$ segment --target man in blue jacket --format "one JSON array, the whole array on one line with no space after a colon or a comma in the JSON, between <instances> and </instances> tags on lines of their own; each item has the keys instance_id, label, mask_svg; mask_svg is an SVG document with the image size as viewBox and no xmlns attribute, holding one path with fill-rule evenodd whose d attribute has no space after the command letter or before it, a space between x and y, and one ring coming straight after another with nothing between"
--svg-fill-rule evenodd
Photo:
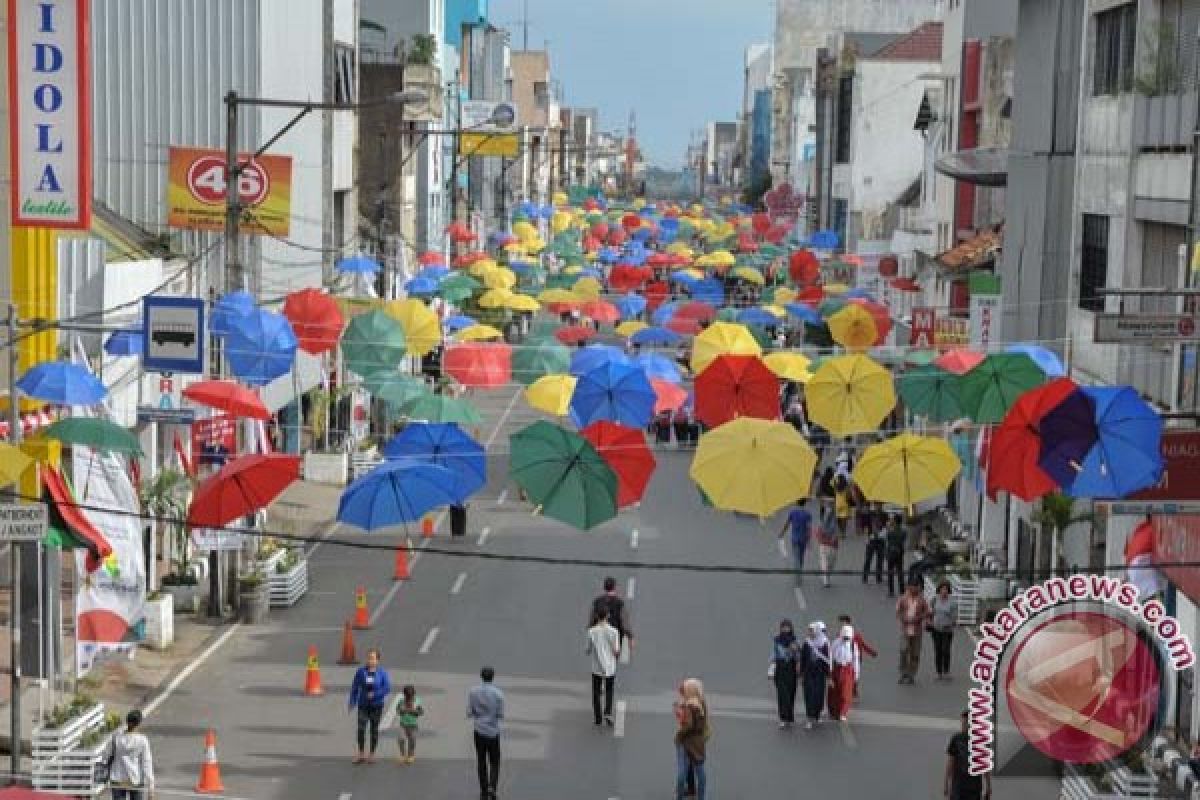
<instances>
[{"instance_id":1,"label":"man in blue jacket","mask_svg":"<svg viewBox=\"0 0 1200 800\"><path fill-rule=\"evenodd\" d=\"M366 665L357 670L352 683L348 703L348 709L357 709L357 752L353 764L373 763L378 743L381 718L391 687L388 673L379 666L380 655L378 649L372 649L367 654ZM366 749L366 734L368 727L370 731L370 749Z\"/></svg>"}]
</instances>

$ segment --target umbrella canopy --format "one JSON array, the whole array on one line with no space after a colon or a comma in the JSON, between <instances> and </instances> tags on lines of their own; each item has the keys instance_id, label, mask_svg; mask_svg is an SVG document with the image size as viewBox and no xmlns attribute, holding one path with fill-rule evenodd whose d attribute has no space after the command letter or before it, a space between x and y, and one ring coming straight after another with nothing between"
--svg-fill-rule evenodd
<instances>
[{"instance_id":1,"label":"umbrella canopy","mask_svg":"<svg viewBox=\"0 0 1200 800\"><path fill-rule=\"evenodd\" d=\"M989 355L978 365L959 379L961 400L964 412L975 422L983 424L999 423L1021 394L1044 383L1045 375L1029 357L1022 353L1002 353Z\"/></svg>"},{"instance_id":2,"label":"umbrella canopy","mask_svg":"<svg viewBox=\"0 0 1200 800\"><path fill-rule=\"evenodd\" d=\"M218 299L213 308L210 317L210 330L213 335L219 337L225 336L229 331L233 321L238 318L254 311L257 307L253 295L243 290L237 290L223 295Z\"/></svg>"},{"instance_id":3,"label":"umbrella canopy","mask_svg":"<svg viewBox=\"0 0 1200 800\"><path fill-rule=\"evenodd\" d=\"M790 302L784 305L788 314L809 325L820 326L825 324L823 319L818 311L803 303Z\"/></svg>"},{"instance_id":4,"label":"umbrella canopy","mask_svg":"<svg viewBox=\"0 0 1200 800\"><path fill-rule=\"evenodd\" d=\"M897 389L907 408L911 411L927 417L936 422L952 421L964 416L959 388L959 377L936 366L929 365L915 368L904 372L897 381Z\"/></svg>"},{"instance_id":5,"label":"umbrella canopy","mask_svg":"<svg viewBox=\"0 0 1200 800\"><path fill-rule=\"evenodd\" d=\"M534 408L556 416L566 416L569 412L571 400L578 380L575 376L567 374L553 374L543 376L525 389L525 396L529 405Z\"/></svg>"},{"instance_id":6,"label":"umbrella canopy","mask_svg":"<svg viewBox=\"0 0 1200 800\"><path fill-rule=\"evenodd\" d=\"M641 429L648 425L653 416L653 410L657 398L644 371L640 368L631 364L608 363L586 373L579 378L572 397L570 410L573 421L581 427L599 420L610 420Z\"/></svg>"},{"instance_id":7,"label":"umbrella canopy","mask_svg":"<svg viewBox=\"0 0 1200 800\"><path fill-rule=\"evenodd\" d=\"M285 299L282 312L292 326L300 349L317 356L334 348L346 323L335 299L326 293L316 289L310 288L291 293Z\"/></svg>"},{"instance_id":8,"label":"umbrella canopy","mask_svg":"<svg viewBox=\"0 0 1200 800\"><path fill-rule=\"evenodd\" d=\"M779 325L779 319L773 313L762 308L747 308L736 312L736 321L746 325L762 327L770 327Z\"/></svg>"},{"instance_id":9,"label":"umbrella canopy","mask_svg":"<svg viewBox=\"0 0 1200 800\"><path fill-rule=\"evenodd\" d=\"M358 527L369 532L417 521L435 508L459 504L467 497L460 493L455 474L446 468L432 463L403 459L386 462L350 484L340 498L337 518L340 522Z\"/></svg>"},{"instance_id":10,"label":"umbrella canopy","mask_svg":"<svg viewBox=\"0 0 1200 800\"><path fill-rule=\"evenodd\" d=\"M713 360L695 379L695 414L707 427L714 428L738 417L752 417L770 420L778 419L780 413L779 400L779 381L775 374L756 356L722 355Z\"/></svg>"},{"instance_id":11,"label":"umbrella canopy","mask_svg":"<svg viewBox=\"0 0 1200 800\"><path fill-rule=\"evenodd\" d=\"M742 417L702 435L689 474L716 508L766 517L800 498L809 496L817 455L790 424Z\"/></svg>"},{"instance_id":12,"label":"umbrella canopy","mask_svg":"<svg viewBox=\"0 0 1200 800\"><path fill-rule=\"evenodd\" d=\"M789 275L796 284L812 284L820 277L820 263L816 256L807 250L801 249L792 254L789 259L788 268Z\"/></svg>"},{"instance_id":13,"label":"umbrella canopy","mask_svg":"<svg viewBox=\"0 0 1200 800\"><path fill-rule=\"evenodd\" d=\"M446 319L444 323L444 327L448 332L452 333L464 330L478 324L478 321L472 317L460 314L454 315Z\"/></svg>"},{"instance_id":14,"label":"umbrella canopy","mask_svg":"<svg viewBox=\"0 0 1200 800\"><path fill-rule=\"evenodd\" d=\"M673 318L693 320L700 323L710 322L716 318L716 308L710 303L697 300L693 300L682 305L674 311Z\"/></svg>"},{"instance_id":15,"label":"umbrella canopy","mask_svg":"<svg viewBox=\"0 0 1200 800\"><path fill-rule=\"evenodd\" d=\"M633 363L642 369L648 378L665 380L669 382L679 384L683 379L679 368L676 362L666 356L656 353L643 353L638 355L633 359Z\"/></svg>"},{"instance_id":16,"label":"umbrella canopy","mask_svg":"<svg viewBox=\"0 0 1200 800\"><path fill-rule=\"evenodd\" d=\"M439 317L424 302L410 298L404 300L392 301L387 304L385 313L397 321L403 330L407 353L411 355L424 356L442 343L442 331Z\"/></svg>"},{"instance_id":17,"label":"umbrella canopy","mask_svg":"<svg viewBox=\"0 0 1200 800\"><path fill-rule=\"evenodd\" d=\"M604 300L594 300L584 303L581 309L581 313L585 316L597 322L604 324L612 324L618 322L622 317L621 311L614 305Z\"/></svg>"},{"instance_id":18,"label":"umbrella canopy","mask_svg":"<svg viewBox=\"0 0 1200 800\"><path fill-rule=\"evenodd\" d=\"M614 304L623 319L630 319L641 314L646 310L647 304L647 300L640 295L632 294L626 294L615 300Z\"/></svg>"},{"instance_id":19,"label":"umbrella canopy","mask_svg":"<svg viewBox=\"0 0 1200 800\"><path fill-rule=\"evenodd\" d=\"M782 379L806 384L813 377L810 369L811 361L806 355L793 352L779 351L767 354L762 360L764 364L776 375Z\"/></svg>"},{"instance_id":20,"label":"umbrella canopy","mask_svg":"<svg viewBox=\"0 0 1200 800\"><path fill-rule=\"evenodd\" d=\"M630 342L635 345L646 346L659 346L663 347L675 345L684 339L682 335L666 327L645 327L630 337Z\"/></svg>"},{"instance_id":21,"label":"umbrella canopy","mask_svg":"<svg viewBox=\"0 0 1200 800\"><path fill-rule=\"evenodd\" d=\"M493 326L484 324L474 324L459 331L455 336L459 341L468 342L474 342L498 339L503 337L503 332Z\"/></svg>"},{"instance_id":22,"label":"umbrella canopy","mask_svg":"<svg viewBox=\"0 0 1200 800\"><path fill-rule=\"evenodd\" d=\"M541 309L541 304L534 298L528 295L518 293L513 295L505 302L505 307L512 311L525 312L535 312Z\"/></svg>"},{"instance_id":23,"label":"umbrella canopy","mask_svg":"<svg viewBox=\"0 0 1200 800\"><path fill-rule=\"evenodd\" d=\"M344 272L354 274L374 274L380 271L381 267L379 263L372 259L364 255L359 254L338 260L335 265L335 269L340 272Z\"/></svg>"},{"instance_id":24,"label":"umbrella canopy","mask_svg":"<svg viewBox=\"0 0 1200 800\"><path fill-rule=\"evenodd\" d=\"M688 401L689 395L687 391L677 384L670 381L657 378L651 378L650 383L656 395L656 400L654 411L656 415L665 412L676 412L683 408Z\"/></svg>"},{"instance_id":25,"label":"umbrella canopy","mask_svg":"<svg viewBox=\"0 0 1200 800\"><path fill-rule=\"evenodd\" d=\"M264 405L256 392L233 381L225 380L205 380L191 384L182 391L183 397L196 403L227 412L238 417L266 420L271 420L271 413Z\"/></svg>"},{"instance_id":26,"label":"umbrella canopy","mask_svg":"<svg viewBox=\"0 0 1200 800\"><path fill-rule=\"evenodd\" d=\"M619 323L615 328L615 332L619 335L625 337L631 337L638 332L649 327L647 324L639 320L629 320Z\"/></svg>"},{"instance_id":27,"label":"umbrella canopy","mask_svg":"<svg viewBox=\"0 0 1200 800\"><path fill-rule=\"evenodd\" d=\"M457 303L470 297L474 291L482 287L478 281L466 273L458 272L447 277L440 282L437 292L447 301Z\"/></svg>"},{"instance_id":28,"label":"umbrella canopy","mask_svg":"<svg viewBox=\"0 0 1200 800\"><path fill-rule=\"evenodd\" d=\"M726 354L760 356L763 350L749 330L743 325L716 321L696 337L693 343L691 365L693 372L700 374L716 357Z\"/></svg>"},{"instance_id":29,"label":"umbrella canopy","mask_svg":"<svg viewBox=\"0 0 1200 800\"><path fill-rule=\"evenodd\" d=\"M1063 487L1067 494L1076 497L1121 499L1139 490L1153 486L1161 479L1164 466L1160 450L1163 425L1161 417L1131 387L1083 387L1094 403L1097 441L1085 458L1073 482Z\"/></svg>"},{"instance_id":30,"label":"umbrella canopy","mask_svg":"<svg viewBox=\"0 0 1200 800\"><path fill-rule=\"evenodd\" d=\"M1022 395L1016 402L992 435L986 456L987 491L994 498L997 490L1004 490L1028 503L1058 488L1057 484L1039 465L1042 419L1078 388L1074 381L1061 377Z\"/></svg>"},{"instance_id":31,"label":"umbrella canopy","mask_svg":"<svg viewBox=\"0 0 1200 800\"><path fill-rule=\"evenodd\" d=\"M435 294L439 286L439 282L435 279L430 277L419 276L406 282L403 287L404 291L413 296L426 296Z\"/></svg>"},{"instance_id":32,"label":"umbrella canopy","mask_svg":"<svg viewBox=\"0 0 1200 800\"><path fill-rule=\"evenodd\" d=\"M32 459L17 447L4 443L0 443L0 485L7 485L16 482L28 468L34 463Z\"/></svg>"},{"instance_id":33,"label":"umbrella canopy","mask_svg":"<svg viewBox=\"0 0 1200 800\"><path fill-rule=\"evenodd\" d=\"M508 344L490 343L462 343L447 347L443 359L443 370L464 386L484 388L492 388L504 386L512 379L512 349Z\"/></svg>"},{"instance_id":34,"label":"umbrella canopy","mask_svg":"<svg viewBox=\"0 0 1200 800\"><path fill-rule=\"evenodd\" d=\"M188 524L193 527L219 528L268 506L300 475L300 457L273 453L240 456L230 461L216 473L200 483L193 496L188 515Z\"/></svg>"},{"instance_id":35,"label":"umbrella canopy","mask_svg":"<svg viewBox=\"0 0 1200 800\"><path fill-rule=\"evenodd\" d=\"M1065 397L1058 405L1043 416L1039 428L1041 442L1038 459L1039 466L1059 485L1068 485L1073 482L1085 457L1095 444L1098 437L1095 403L1089 395L1081 390L1076 390Z\"/></svg>"},{"instance_id":36,"label":"umbrella canopy","mask_svg":"<svg viewBox=\"0 0 1200 800\"><path fill-rule=\"evenodd\" d=\"M587 440L558 426L542 421L538 421L516 433L510 439L510 475L544 515L581 529L588 530L616 516L619 485L617 475Z\"/></svg>"},{"instance_id":37,"label":"umbrella canopy","mask_svg":"<svg viewBox=\"0 0 1200 800\"><path fill-rule=\"evenodd\" d=\"M962 348L958 348L949 351L936 358L933 363L940 368L957 375L964 375L983 362L986 356L981 353Z\"/></svg>"},{"instance_id":38,"label":"umbrella canopy","mask_svg":"<svg viewBox=\"0 0 1200 800\"><path fill-rule=\"evenodd\" d=\"M385 371L375 373L364 379L363 384L372 394L389 404L394 409L398 409L414 399L427 393L428 389L424 381L419 377L401 373L397 371Z\"/></svg>"},{"instance_id":39,"label":"umbrella canopy","mask_svg":"<svg viewBox=\"0 0 1200 800\"><path fill-rule=\"evenodd\" d=\"M844 436L875 431L895 406L895 394L890 373L874 361L862 355L849 355L827 359L816 371L805 389L810 419L825 428L834 435Z\"/></svg>"},{"instance_id":40,"label":"umbrella canopy","mask_svg":"<svg viewBox=\"0 0 1200 800\"><path fill-rule=\"evenodd\" d=\"M348 370L362 377L367 377L376 372L392 371L400 364L407 354L404 332L400 324L382 311L375 310L353 318L347 326L341 338L341 348Z\"/></svg>"},{"instance_id":41,"label":"umbrella canopy","mask_svg":"<svg viewBox=\"0 0 1200 800\"><path fill-rule=\"evenodd\" d=\"M851 350L864 350L874 345L879 337L879 332L874 317L864 308L856 304L847 304L828 318L827 323L831 335L835 342Z\"/></svg>"},{"instance_id":42,"label":"umbrella canopy","mask_svg":"<svg viewBox=\"0 0 1200 800\"><path fill-rule=\"evenodd\" d=\"M907 508L944 493L961 469L961 463L948 443L942 438L917 436L905 433L883 442L868 447L853 470L853 480L869 501L894 504Z\"/></svg>"},{"instance_id":43,"label":"umbrella canopy","mask_svg":"<svg viewBox=\"0 0 1200 800\"><path fill-rule=\"evenodd\" d=\"M631 428L607 421L597 421L582 429L579 434L592 445L616 475L618 480L617 505L622 508L640 502L656 467L656 461L646 442L646 437L642 430Z\"/></svg>"},{"instance_id":44,"label":"umbrella canopy","mask_svg":"<svg viewBox=\"0 0 1200 800\"><path fill-rule=\"evenodd\" d=\"M38 363L25 372L16 382L16 388L27 396L59 405L92 405L101 401L107 394L107 389L87 368L67 361L53 361Z\"/></svg>"},{"instance_id":45,"label":"umbrella canopy","mask_svg":"<svg viewBox=\"0 0 1200 800\"><path fill-rule=\"evenodd\" d=\"M561 327L554 332L554 337L564 344L578 344L586 341L596 336L598 332L595 328L583 325Z\"/></svg>"},{"instance_id":46,"label":"umbrella canopy","mask_svg":"<svg viewBox=\"0 0 1200 800\"><path fill-rule=\"evenodd\" d=\"M115 357L141 355L144 349L144 338L141 330L120 330L111 334L104 344L104 352Z\"/></svg>"},{"instance_id":47,"label":"umbrella canopy","mask_svg":"<svg viewBox=\"0 0 1200 800\"><path fill-rule=\"evenodd\" d=\"M585 374L609 363L626 364L631 363L629 358L621 349L610 345L593 344L575 350L569 357L569 372L577 377Z\"/></svg>"},{"instance_id":48,"label":"umbrella canopy","mask_svg":"<svg viewBox=\"0 0 1200 800\"><path fill-rule=\"evenodd\" d=\"M516 350L512 357L512 373L517 381L528 386L544 375L567 372L572 360L572 353L568 348L552 339L534 340L528 341Z\"/></svg>"},{"instance_id":49,"label":"umbrella canopy","mask_svg":"<svg viewBox=\"0 0 1200 800\"><path fill-rule=\"evenodd\" d=\"M42 431L42 435L68 444L87 446L99 451L123 453L130 455L142 455L142 450L136 436L128 430L106 419L95 417L66 417L52 424Z\"/></svg>"},{"instance_id":50,"label":"umbrella canopy","mask_svg":"<svg viewBox=\"0 0 1200 800\"><path fill-rule=\"evenodd\" d=\"M452 422L464 426L479 426L482 422L482 416L468 401L439 394L430 394L426 393L415 397L402 406L402 410L413 420L445 423Z\"/></svg>"},{"instance_id":51,"label":"umbrella canopy","mask_svg":"<svg viewBox=\"0 0 1200 800\"><path fill-rule=\"evenodd\" d=\"M467 497L482 489L486 483L486 456L484 448L455 423L416 423L407 426L383 446L383 455L390 460L408 458L419 461L425 461L445 468L456 475L458 489Z\"/></svg>"},{"instance_id":52,"label":"umbrella canopy","mask_svg":"<svg viewBox=\"0 0 1200 800\"><path fill-rule=\"evenodd\" d=\"M298 345L298 341L286 317L280 314L263 310L255 310L249 314L233 320L225 344L225 353L228 359L231 373L240 380L252 386L263 386L291 371Z\"/></svg>"},{"instance_id":53,"label":"umbrella canopy","mask_svg":"<svg viewBox=\"0 0 1200 800\"><path fill-rule=\"evenodd\" d=\"M1062 377L1066 375L1066 369L1060 357L1054 352L1040 345L1026 344L1010 344L1005 348L1006 352L1023 353L1029 356L1048 378Z\"/></svg>"}]
</instances>

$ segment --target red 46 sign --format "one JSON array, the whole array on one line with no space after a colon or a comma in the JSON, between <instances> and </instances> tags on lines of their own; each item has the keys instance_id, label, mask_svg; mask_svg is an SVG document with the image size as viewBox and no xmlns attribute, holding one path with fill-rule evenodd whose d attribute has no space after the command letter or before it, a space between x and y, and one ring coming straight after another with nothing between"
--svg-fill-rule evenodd
<instances>
[{"instance_id":1,"label":"red 46 sign","mask_svg":"<svg viewBox=\"0 0 1200 800\"><path fill-rule=\"evenodd\" d=\"M226 159L223 151L211 149L172 147L170 151L167 198L168 206L168 225L172 227L209 230L223 230L226 199ZM289 234L290 220L291 158L285 156L265 155L251 161L248 154L239 154L244 165L238 180L239 204L242 210L240 225L244 232L285 236Z\"/></svg>"}]
</instances>

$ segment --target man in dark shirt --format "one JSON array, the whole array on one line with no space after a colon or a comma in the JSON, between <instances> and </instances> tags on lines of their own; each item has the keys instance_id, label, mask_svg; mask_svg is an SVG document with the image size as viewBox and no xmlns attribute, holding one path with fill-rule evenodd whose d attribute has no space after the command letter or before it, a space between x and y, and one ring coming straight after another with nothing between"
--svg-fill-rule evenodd
<instances>
[{"instance_id":1,"label":"man in dark shirt","mask_svg":"<svg viewBox=\"0 0 1200 800\"><path fill-rule=\"evenodd\" d=\"M944 779L944 795L949 800L991 800L991 781L990 774L975 776L969 774L968 712L962 711L962 730L952 736L947 747L947 758Z\"/></svg>"},{"instance_id":2,"label":"man in dark shirt","mask_svg":"<svg viewBox=\"0 0 1200 800\"><path fill-rule=\"evenodd\" d=\"M608 623L616 629L619 636L621 649L625 648L627 640L630 652L633 647L633 635L624 601L617 592L617 584L615 578L610 576L605 578L603 583L604 593L595 598L592 607L592 613L589 617L589 627L592 618L602 609L607 615Z\"/></svg>"},{"instance_id":3,"label":"man in dark shirt","mask_svg":"<svg viewBox=\"0 0 1200 800\"><path fill-rule=\"evenodd\" d=\"M888 580L888 596L893 597L897 589L904 591L904 571L903 564L905 551L907 543L907 533L902 524L898 515L893 515L889 521L885 537L885 544Z\"/></svg>"},{"instance_id":4,"label":"man in dark shirt","mask_svg":"<svg viewBox=\"0 0 1200 800\"><path fill-rule=\"evenodd\" d=\"M813 523L812 515L805 507L807 498L799 498L796 502L794 507L788 514L778 535L781 540L790 527L791 534L790 540L793 562L796 573L796 582L800 583L803 572L806 549L810 540Z\"/></svg>"}]
</instances>

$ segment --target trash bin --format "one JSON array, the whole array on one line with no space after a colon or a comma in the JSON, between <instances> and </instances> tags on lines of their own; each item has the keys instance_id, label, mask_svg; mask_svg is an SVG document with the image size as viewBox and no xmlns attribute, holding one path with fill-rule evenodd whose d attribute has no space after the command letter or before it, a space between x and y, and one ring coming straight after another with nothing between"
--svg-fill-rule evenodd
<instances>
[{"instance_id":1,"label":"trash bin","mask_svg":"<svg viewBox=\"0 0 1200 800\"><path fill-rule=\"evenodd\" d=\"M449 508L449 512L452 536L457 537L461 537L466 535L467 519L467 511L465 507L456 505Z\"/></svg>"}]
</instances>

